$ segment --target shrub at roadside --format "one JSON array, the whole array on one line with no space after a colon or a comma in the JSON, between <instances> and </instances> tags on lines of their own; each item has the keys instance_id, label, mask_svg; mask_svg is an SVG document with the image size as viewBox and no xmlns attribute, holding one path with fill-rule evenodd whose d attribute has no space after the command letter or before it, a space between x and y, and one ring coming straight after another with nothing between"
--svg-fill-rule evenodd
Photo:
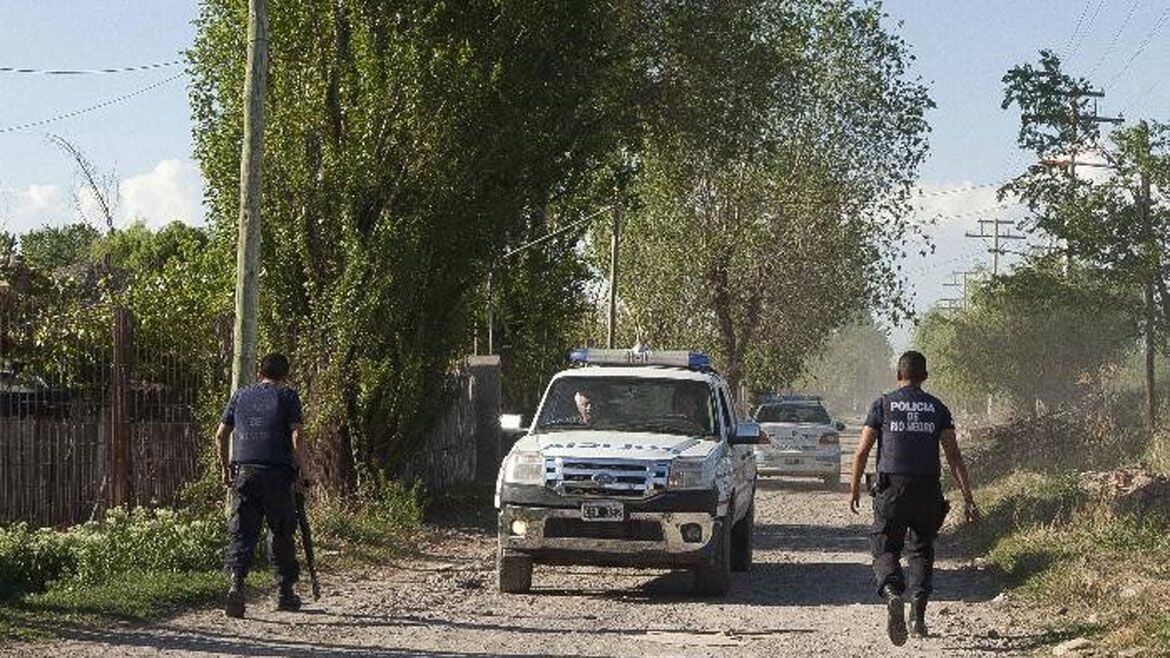
<instances>
[{"instance_id":1,"label":"shrub at roadside","mask_svg":"<svg viewBox=\"0 0 1170 658\"><path fill-rule=\"evenodd\" d=\"M65 530L31 529L23 523L0 527L0 637L50 637L66 626L107 624L109 619L151 619L186 606L206 604L221 597L226 583L222 571L222 552L228 540L222 510L200 512L139 508L110 510L104 519ZM349 501L322 501L311 508L321 567L377 562L399 549L421 525L423 507L418 488L407 488L393 482L383 482ZM255 568L248 581L253 586L270 586L271 579L259 545Z\"/></svg>"},{"instance_id":2,"label":"shrub at roadside","mask_svg":"<svg viewBox=\"0 0 1170 658\"><path fill-rule=\"evenodd\" d=\"M1135 646L1158 652L1170 651L1170 531L1165 518L1155 514L1142 516L1113 514L1111 501L1093 492L1093 484L1101 479L1099 474L1049 474L1016 472L976 491L976 496L985 511L985 520L979 527L961 526L954 533L1003 574L1017 596L1055 611L1046 617L1053 630L1069 630L1094 637L1110 647Z\"/></svg>"},{"instance_id":3,"label":"shrub at roadside","mask_svg":"<svg viewBox=\"0 0 1170 658\"><path fill-rule=\"evenodd\" d=\"M396 482L385 480L363 491L351 499L327 499L318 502L310 512L315 540L319 548L340 558L341 563L370 562L390 554L402 547L404 538L418 530L422 525L424 505L420 489L416 486L408 488Z\"/></svg>"},{"instance_id":4,"label":"shrub at roadside","mask_svg":"<svg viewBox=\"0 0 1170 658\"><path fill-rule=\"evenodd\" d=\"M136 508L129 510L119 508L110 511L104 520L84 524L63 532L47 529L30 530L24 523L0 529L0 597L6 599L26 593L42 591L51 584L71 581L82 584L98 583L118 574L134 571L194 572L216 569L221 562L220 553L226 540L223 519L163 509Z\"/></svg>"}]
</instances>

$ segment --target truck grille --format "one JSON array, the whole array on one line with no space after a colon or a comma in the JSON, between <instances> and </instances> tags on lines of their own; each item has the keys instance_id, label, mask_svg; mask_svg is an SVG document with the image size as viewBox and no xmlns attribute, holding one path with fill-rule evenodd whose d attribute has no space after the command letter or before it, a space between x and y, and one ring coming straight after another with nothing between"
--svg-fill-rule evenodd
<instances>
[{"instance_id":1,"label":"truck grille","mask_svg":"<svg viewBox=\"0 0 1170 658\"><path fill-rule=\"evenodd\" d=\"M546 458L545 467L546 486L562 495L633 499L646 499L661 493L666 489L670 461L647 461L608 459L586 459L566 457Z\"/></svg>"}]
</instances>

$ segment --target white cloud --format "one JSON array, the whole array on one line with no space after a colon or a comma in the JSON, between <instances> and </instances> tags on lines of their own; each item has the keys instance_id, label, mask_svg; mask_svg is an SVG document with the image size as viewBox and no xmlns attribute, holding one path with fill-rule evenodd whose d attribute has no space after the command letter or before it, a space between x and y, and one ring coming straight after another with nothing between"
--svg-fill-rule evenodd
<instances>
[{"instance_id":1,"label":"white cloud","mask_svg":"<svg viewBox=\"0 0 1170 658\"><path fill-rule=\"evenodd\" d=\"M197 168L189 161L170 159L159 162L151 171L124 179L119 185L120 215L126 220L142 220L154 228L176 220L191 224L202 224L201 192L202 180Z\"/></svg>"},{"instance_id":2,"label":"white cloud","mask_svg":"<svg viewBox=\"0 0 1170 658\"><path fill-rule=\"evenodd\" d=\"M116 227L139 220L155 228L176 220L195 225L203 223L202 198L203 180L197 167L189 160L168 159L161 161L150 171L124 178L116 184L117 198L112 203ZM104 231L105 215L95 195L87 186L81 185L72 191L54 184L34 184L23 188L0 188L0 222L6 230L19 234L37 228L76 222L87 222Z\"/></svg>"},{"instance_id":3,"label":"white cloud","mask_svg":"<svg viewBox=\"0 0 1170 658\"><path fill-rule=\"evenodd\" d=\"M40 226L66 224L72 217L73 212L68 197L59 186L48 184L36 184L23 188L0 188L0 217L4 230L19 234Z\"/></svg>"}]
</instances>

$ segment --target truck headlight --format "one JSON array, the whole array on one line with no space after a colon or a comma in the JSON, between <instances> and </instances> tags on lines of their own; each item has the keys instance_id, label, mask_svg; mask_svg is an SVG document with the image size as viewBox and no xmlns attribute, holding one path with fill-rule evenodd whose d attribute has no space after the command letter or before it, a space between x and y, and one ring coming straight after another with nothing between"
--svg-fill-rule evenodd
<instances>
[{"instance_id":1,"label":"truck headlight","mask_svg":"<svg viewBox=\"0 0 1170 658\"><path fill-rule=\"evenodd\" d=\"M677 458L671 461L667 489L708 489L714 486L715 473L714 462L708 459L691 459Z\"/></svg>"},{"instance_id":2,"label":"truck headlight","mask_svg":"<svg viewBox=\"0 0 1170 658\"><path fill-rule=\"evenodd\" d=\"M503 482L510 484L537 485L545 483L545 466L543 456L538 452L512 452L505 460L503 466Z\"/></svg>"}]
</instances>

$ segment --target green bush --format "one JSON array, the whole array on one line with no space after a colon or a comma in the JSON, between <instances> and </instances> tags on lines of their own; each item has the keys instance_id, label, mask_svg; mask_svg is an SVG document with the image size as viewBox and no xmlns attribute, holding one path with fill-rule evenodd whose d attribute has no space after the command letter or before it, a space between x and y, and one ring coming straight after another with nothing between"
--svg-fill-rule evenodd
<instances>
[{"instance_id":1,"label":"green bush","mask_svg":"<svg viewBox=\"0 0 1170 658\"><path fill-rule=\"evenodd\" d=\"M322 500L311 512L314 531L321 542L338 548L346 547L357 557L370 557L378 552L391 551L401 545L404 536L418 529L422 523L424 506L419 486L407 487L397 482L382 479L362 491L350 500Z\"/></svg>"},{"instance_id":2,"label":"green bush","mask_svg":"<svg viewBox=\"0 0 1170 658\"><path fill-rule=\"evenodd\" d=\"M224 519L212 516L200 516L168 509L112 509L103 521L85 524L69 531L77 559L75 577L84 582L101 582L113 575L131 571L200 571L216 569L222 562L222 551L227 539Z\"/></svg>"},{"instance_id":3,"label":"green bush","mask_svg":"<svg viewBox=\"0 0 1170 658\"><path fill-rule=\"evenodd\" d=\"M77 558L68 535L48 529L31 530L25 523L18 523L7 527L0 527L0 600L10 599L28 592L42 591L48 583L76 570Z\"/></svg>"},{"instance_id":4,"label":"green bush","mask_svg":"<svg viewBox=\"0 0 1170 658\"><path fill-rule=\"evenodd\" d=\"M110 510L102 521L86 523L63 532L45 528L32 530L22 523L0 528L0 599L8 599L28 593L42 591L55 581L72 580L81 583L101 583L116 575L132 571L179 572L212 570L219 567L226 538L224 520L211 516L201 516L165 509L117 509Z\"/></svg>"}]
</instances>

